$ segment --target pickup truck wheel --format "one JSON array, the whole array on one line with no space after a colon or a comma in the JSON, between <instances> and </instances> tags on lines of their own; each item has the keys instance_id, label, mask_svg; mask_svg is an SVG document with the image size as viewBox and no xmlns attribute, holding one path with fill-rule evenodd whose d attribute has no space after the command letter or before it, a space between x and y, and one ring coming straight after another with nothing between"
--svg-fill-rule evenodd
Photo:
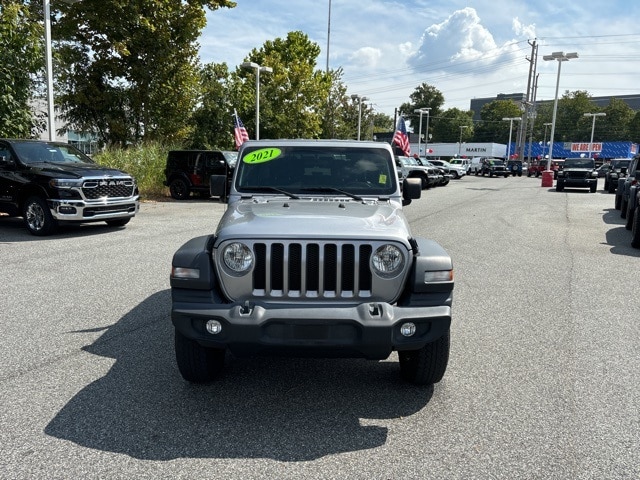
<instances>
[{"instance_id":1,"label":"pickup truck wheel","mask_svg":"<svg viewBox=\"0 0 640 480\"><path fill-rule=\"evenodd\" d=\"M631 245L633 248L640 249L640 208L636 208L634 213L632 225L632 236Z\"/></svg>"},{"instance_id":2,"label":"pickup truck wheel","mask_svg":"<svg viewBox=\"0 0 640 480\"><path fill-rule=\"evenodd\" d=\"M622 196L616 193L614 202L614 206L616 210L620 210L621 206L621 202Z\"/></svg>"},{"instance_id":3,"label":"pickup truck wheel","mask_svg":"<svg viewBox=\"0 0 640 480\"><path fill-rule=\"evenodd\" d=\"M628 203L624 197L624 195L621 200L620 209L620 214L621 218L626 218L627 212L627 205Z\"/></svg>"},{"instance_id":4,"label":"pickup truck wheel","mask_svg":"<svg viewBox=\"0 0 640 480\"><path fill-rule=\"evenodd\" d=\"M176 328L175 333L175 351L178 368L183 378L188 381L194 383L207 383L219 377L223 369L225 356L225 349L207 348L188 338L183 335Z\"/></svg>"},{"instance_id":5,"label":"pickup truck wheel","mask_svg":"<svg viewBox=\"0 0 640 480\"><path fill-rule=\"evenodd\" d=\"M131 218L121 218L123 219L119 219L107 220L105 221L108 226L113 227L119 227L124 226L129 223L130 219Z\"/></svg>"},{"instance_id":6,"label":"pickup truck wheel","mask_svg":"<svg viewBox=\"0 0 640 480\"><path fill-rule=\"evenodd\" d=\"M607 189L608 193L614 193L616 188L616 186L613 182L609 182L605 187Z\"/></svg>"},{"instance_id":7,"label":"pickup truck wheel","mask_svg":"<svg viewBox=\"0 0 640 480\"><path fill-rule=\"evenodd\" d=\"M448 362L450 346L450 332L448 331L445 335L418 350L400 351L398 352L401 375L403 379L412 383L419 385L430 385L439 382L442 378L446 370Z\"/></svg>"},{"instance_id":8,"label":"pickup truck wheel","mask_svg":"<svg viewBox=\"0 0 640 480\"><path fill-rule=\"evenodd\" d=\"M38 236L44 236L52 234L57 229L57 222L53 217L45 200L36 196L31 196L26 201L23 208L23 217L25 225L31 234Z\"/></svg>"},{"instance_id":9,"label":"pickup truck wheel","mask_svg":"<svg viewBox=\"0 0 640 480\"><path fill-rule=\"evenodd\" d=\"M597 189L597 184L594 184L590 186L590 192L592 193L596 193Z\"/></svg>"},{"instance_id":10,"label":"pickup truck wheel","mask_svg":"<svg viewBox=\"0 0 640 480\"><path fill-rule=\"evenodd\" d=\"M562 192L564 188L564 186L563 182L559 182L559 180L556 184L556 191L558 192Z\"/></svg>"},{"instance_id":11,"label":"pickup truck wheel","mask_svg":"<svg viewBox=\"0 0 640 480\"><path fill-rule=\"evenodd\" d=\"M188 198L190 194L190 190L189 186L186 181L182 178L177 178L172 180L169 186L171 197L177 200L184 200Z\"/></svg>"}]
</instances>

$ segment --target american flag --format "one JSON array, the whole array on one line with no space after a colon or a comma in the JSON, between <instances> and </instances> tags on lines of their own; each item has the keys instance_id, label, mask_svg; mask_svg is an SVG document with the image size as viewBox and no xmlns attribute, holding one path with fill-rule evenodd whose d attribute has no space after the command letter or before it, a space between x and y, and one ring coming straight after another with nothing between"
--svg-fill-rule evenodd
<instances>
[{"instance_id":1,"label":"american flag","mask_svg":"<svg viewBox=\"0 0 640 480\"><path fill-rule=\"evenodd\" d=\"M234 133L235 143L236 149L239 149L242 144L249 139L247 131L237 113L234 113Z\"/></svg>"},{"instance_id":2,"label":"american flag","mask_svg":"<svg viewBox=\"0 0 640 480\"><path fill-rule=\"evenodd\" d=\"M398 145L406 156L410 156L410 148L409 139L407 134L405 122L403 117L400 117L398 121L397 127L393 137L393 141L392 142Z\"/></svg>"}]
</instances>

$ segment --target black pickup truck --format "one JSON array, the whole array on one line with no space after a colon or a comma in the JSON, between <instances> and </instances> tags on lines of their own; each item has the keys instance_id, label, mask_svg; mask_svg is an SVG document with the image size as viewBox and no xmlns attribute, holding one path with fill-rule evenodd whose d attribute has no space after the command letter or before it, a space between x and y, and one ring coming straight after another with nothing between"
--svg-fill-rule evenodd
<instances>
[{"instance_id":1,"label":"black pickup truck","mask_svg":"<svg viewBox=\"0 0 640 480\"><path fill-rule=\"evenodd\" d=\"M10 216L23 217L26 228L34 235L41 236L53 234L60 223L82 223L103 221L112 226L125 226L139 210L139 193L135 179L122 171L98 165L92 159L69 144L32 140L0 139L0 213Z\"/></svg>"}]
</instances>

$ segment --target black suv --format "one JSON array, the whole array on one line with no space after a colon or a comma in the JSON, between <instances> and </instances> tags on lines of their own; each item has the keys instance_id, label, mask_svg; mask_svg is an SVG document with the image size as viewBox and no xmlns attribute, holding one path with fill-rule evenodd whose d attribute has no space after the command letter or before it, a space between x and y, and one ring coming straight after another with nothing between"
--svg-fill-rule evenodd
<instances>
[{"instance_id":1,"label":"black suv","mask_svg":"<svg viewBox=\"0 0 640 480\"><path fill-rule=\"evenodd\" d=\"M34 140L0 139L0 212L12 216L21 216L29 232L35 235L42 236L54 233L59 223L80 223L104 221L111 226L124 226L139 211L139 191L134 178L119 170L98 165L92 159L69 144Z\"/></svg>"},{"instance_id":2,"label":"black suv","mask_svg":"<svg viewBox=\"0 0 640 480\"><path fill-rule=\"evenodd\" d=\"M495 176L499 176L508 177L510 173L506 166L504 161L499 159L490 158L482 160L480 168L479 174L483 176L487 174L491 177Z\"/></svg>"},{"instance_id":3,"label":"black suv","mask_svg":"<svg viewBox=\"0 0 640 480\"><path fill-rule=\"evenodd\" d=\"M604 175L605 179L604 184L604 189L610 193L615 193L618 183L618 179L625 176L630 163L632 159L614 159L609 163L609 168Z\"/></svg>"},{"instance_id":4,"label":"black suv","mask_svg":"<svg viewBox=\"0 0 640 480\"><path fill-rule=\"evenodd\" d=\"M589 188L591 193L595 193L597 189L597 181L598 179L595 164L595 160L590 158L567 158L564 162L564 166L557 174L556 191L562 192L565 187L574 188Z\"/></svg>"},{"instance_id":5,"label":"black suv","mask_svg":"<svg viewBox=\"0 0 640 480\"><path fill-rule=\"evenodd\" d=\"M169 187L171 197L177 200L184 200L190 197L191 192L195 192L209 196L210 187L209 180L212 175L226 175L230 185L238 152L214 150L169 150L165 172L165 185Z\"/></svg>"}]
</instances>

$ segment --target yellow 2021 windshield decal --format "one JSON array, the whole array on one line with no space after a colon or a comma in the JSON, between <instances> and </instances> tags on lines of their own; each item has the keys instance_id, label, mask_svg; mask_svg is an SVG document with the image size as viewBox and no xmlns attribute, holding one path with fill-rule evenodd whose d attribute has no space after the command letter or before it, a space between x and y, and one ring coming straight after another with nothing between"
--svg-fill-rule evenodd
<instances>
[{"instance_id":1,"label":"yellow 2021 windshield decal","mask_svg":"<svg viewBox=\"0 0 640 480\"><path fill-rule=\"evenodd\" d=\"M282 154L281 150L277 148L264 148L251 152L243 157L243 162L245 163L254 164L267 162L272 160L276 158Z\"/></svg>"}]
</instances>

